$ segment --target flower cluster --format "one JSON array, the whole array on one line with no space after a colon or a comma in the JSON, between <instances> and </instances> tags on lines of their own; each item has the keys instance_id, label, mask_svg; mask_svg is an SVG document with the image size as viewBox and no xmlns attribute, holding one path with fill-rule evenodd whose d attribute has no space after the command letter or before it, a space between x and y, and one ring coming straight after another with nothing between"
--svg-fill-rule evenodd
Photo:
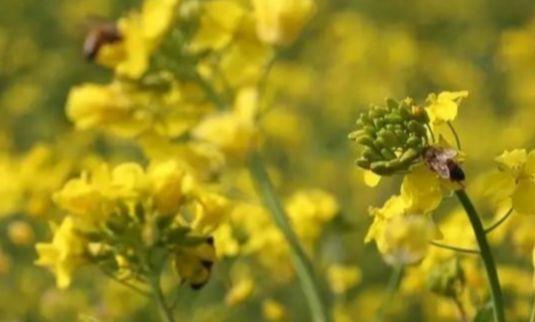
<instances>
[{"instance_id":1,"label":"flower cluster","mask_svg":"<svg viewBox=\"0 0 535 322\"><path fill-rule=\"evenodd\" d=\"M174 160L151 165L146 171L135 163L123 163L111 169L104 164L78 178L70 180L54 197L56 204L68 214L55 231L52 242L37 244L39 256L37 264L50 267L56 275L58 286L63 288L70 284L72 273L82 264L94 264L108 274L130 281L143 282L151 278L150 273L164 268L166 260L171 260L181 281L195 288L202 286L208 279L215 256L212 234L228 212L229 202L220 195L207 191L197 184L187 168Z\"/></svg>"},{"instance_id":2,"label":"flower cluster","mask_svg":"<svg viewBox=\"0 0 535 322\"><path fill-rule=\"evenodd\" d=\"M400 193L387 201L382 208L369 208L374 220L366 238L367 241L375 240L379 250L385 257L386 261L394 265L417 263L426 255L430 241L441 237L430 216L440 204L444 196L449 192L461 186L455 182L464 180L464 174L455 160L459 152L449 147L442 136L437 139L434 132L437 126L454 119L457 111L457 98L467 95L463 92L454 93L444 92L437 95L432 94L427 98L428 106L418 107L410 97L399 103L391 99L387 100L387 107L375 107L361 115L357 122L358 130L348 136L362 146L361 156L357 161L357 165L378 175L386 176L406 173L401 186Z\"/></svg>"}]
</instances>

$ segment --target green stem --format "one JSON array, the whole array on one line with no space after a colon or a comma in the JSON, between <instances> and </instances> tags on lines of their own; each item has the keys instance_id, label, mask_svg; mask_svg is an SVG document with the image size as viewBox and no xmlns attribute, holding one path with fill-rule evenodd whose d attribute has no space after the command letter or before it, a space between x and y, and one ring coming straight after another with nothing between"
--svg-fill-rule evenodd
<instances>
[{"instance_id":1,"label":"green stem","mask_svg":"<svg viewBox=\"0 0 535 322\"><path fill-rule=\"evenodd\" d=\"M488 234L498 227L504 222L508 219L513 212L513 211L512 207L506 214L489 227L487 228L485 228L485 233Z\"/></svg>"},{"instance_id":2,"label":"green stem","mask_svg":"<svg viewBox=\"0 0 535 322\"><path fill-rule=\"evenodd\" d=\"M384 316L386 312L388 307L397 291L401 282L403 275L403 265L396 265L393 269L390 276L387 287L387 293L385 298L376 313L374 321L379 322L384 320Z\"/></svg>"},{"instance_id":3,"label":"green stem","mask_svg":"<svg viewBox=\"0 0 535 322\"><path fill-rule=\"evenodd\" d=\"M160 283L160 277L159 273L155 273L150 278L151 285L154 297L155 302L158 308L159 314L162 322L175 322L172 312L170 308L167 304Z\"/></svg>"},{"instance_id":4,"label":"green stem","mask_svg":"<svg viewBox=\"0 0 535 322\"><path fill-rule=\"evenodd\" d=\"M250 159L250 173L252 178L255 183L258 194L261 196L265 205L269 210L273 219L288 243L291 257L293 261L300 284L311 311L312 321L317 322L328 322L330 319L326 305L321 297L320 288L315 277L313 268L311 263L304 251L295 233L292 228L280 201L276 195L275 190L261 158L257 152L253 152Z\"/></svg>"},{"instance_id":5,"label":"green stem","mask_svg":"<svg viewBox=\"0 0 535 322\"><path fill-rule=\"evenodd\" d=\"M495 322L505 322L505 317L502 292L495 264L491 250L486 237L486 234L481 221L475 208L470 199L464 190L457 190L455 193L465 210L470 221L477 240L483 262L486 270L488 280L490 287L494 310Z\"/></svg>"},{"instance_id":6,"label":"green stem","mask_svg":"<svg viewBox=\"0 0 535 322\"><path fill-rule=\"evenodd\" d=\"M474 255L479 255L480 253L478 250L463 248L455 246L444 244L438 242L432 241L429 242L429 243L434 246L440 248L446 249L458 252L463 253Z\"/></svg>"},{"instance_id":7,"label":"green stem","mask_svg":"<svg viewBox=\"0 0 535 322\"><path fill-rule=\"evenodd\" d=\"M531 311L530 318L529 322L535 322L535 295L533 298L533 302Z\"/></svg>"},{"instance_id":8,"label":"green stem","mask_svg":"<svg viewBox=\"0 0 535 322\"><path fill-rule=\"evenodd\" d=\"M462 149L461 146L461 142L458 134L455 129L451 123L452 122L447 122L447 124L454 137L456 144L458 150L460 151Z\"/></svg>"}]
</instances>

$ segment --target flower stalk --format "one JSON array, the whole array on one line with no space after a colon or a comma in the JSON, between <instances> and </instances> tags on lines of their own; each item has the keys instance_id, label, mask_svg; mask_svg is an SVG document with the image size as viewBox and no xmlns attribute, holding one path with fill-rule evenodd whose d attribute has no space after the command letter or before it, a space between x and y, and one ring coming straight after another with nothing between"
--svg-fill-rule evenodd
<instances>
[{"instance_id":1,"label":"flower stalk","mask_svg":"<svg viewBox=\"0 0 535 322\"><path fill-rule=\"evenodd\" d=\"M283 207L275 192L275 190L267 172L263 161L257 152L253 152L250 158L249 170L257 190L265 205L269 210L275 223L283 235L289 246L290 255L295 267L297 275L309 307L311 315L312 321L317 322L329 322L330 319L327 307L321 296L321 291L311 263L300 243L297 236L293 230Z\"/></svg>"},{"instance_id":2,"label":"flower stalk","mask_svg":"<svg viewBox=\"0 0 535 322\"><path fill-rule=\"evenodd\" d=\"M495 262L489 245L486 237L486 233L478 214L474 206L469 197L463 189L455 191L455 193L467 214L476 237L477 242L480 250L481 257L483 261L487 276L491 292L491 296L493 304L495 321L498 322L506 322L505 317L502 292L498 276Z\"/></svg>"},{"instance_id":3,"label":"flower stalk","mask_svg":"<svg viewBox=\"0 0 535 322\"><path fill-rule=\"evenodd\" d=\"M168 305L160 283L160 273L155 273L151 276L150 281L155 303L156 303L160 317L162 322L175 322L173 314L170 307Z\"/></svg>"}]
</instances>

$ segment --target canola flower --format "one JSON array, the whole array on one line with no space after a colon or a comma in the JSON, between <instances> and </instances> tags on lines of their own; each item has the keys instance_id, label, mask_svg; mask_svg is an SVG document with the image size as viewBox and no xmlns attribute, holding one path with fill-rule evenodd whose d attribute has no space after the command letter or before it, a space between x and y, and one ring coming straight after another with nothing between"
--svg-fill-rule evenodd
<instances>
[{"instance_id":1,"label":"canola flower","mask_svg":"<svg viewBox=\"0 0 535 322\"><path fill-rule=\"evenodd\" d=\"M70 285L73 273L83 265L95 265L104 273L145 294L149 291L143 289L152 287L164 317L171 321L170 310L160 286L160 277L168 262L172 262L179 282L196 289L207 283L214 263L216 259L212 233L227 214L229 203L224 197L203 189L179 162L173 160L154 164L146 170L134 163L123 163L110 170L108 165L103 164L90 173L85 173L79 178L70 180L54 197L56 204L68 214L56 230L51 243L38 243L36 247L39 255L37 264L51 269L56 276L58 287L65 288Z\"/></svg>"},{"instance_id":2,"label":"canola flower","mask_svg":"<svg viewBox=\"0 0 535 322\"><path fill-rule=\"evenodd\" d=\"M486 74L468 58L446 56L438 42L422 45L409 29L373 23L365 12L336 12L315 22L314 41L297 41L318 9L330 13L336 4L306 0L279 1L233 0L146 0L111 24L118 36L97 48L93 61L114 74L108 83L83 82L73 86L67 99L66 114L79 136L86 138L83 157L65 148L40 148L13 158L9 140L0 133L1 158L0 171L3 175L1 214L7 225L7 244L0 249L0 275L20 271L14 252L43 237L24 222L53 219L51 241L37 244L38 264L53 270L58 287L67 287L84 265L96 267L108 276L142 294L152 291L164 321L182 320L171 308L190 298L187 287L202 290L202 310L187 308L183 314L193 321L219 321L254 305L266 320L351 321L385 316L383 320L397 320L393 314L413 314L412 308L371 284L382 271L353 240L355 227L345 221L353 209L347 205L367 206L368 198L348 167L341 166L348 156L331 147L335 141L346 147L337 130L354 108L379 97L406 92L417 68L427 83L469 88L480 109L467 111L471 116L456 120L460 102L468 96L466 91L431 94L420 108L413 100L392 101L364 115L353 138L364 146L360 159L367 185L377 186L384 176L403 175L400 191L379 207L369 207L373 222L366 239L375 243L386 262L402 273L390 281L410 300L419 296L418 308L428 320L481 320L488 297L477 255L482 255L488 268L489 253L475 241L465 221L466 213L457 209L444 221L440 207L450 195L457 194L477 227L475 210L460 190L466 187L477 202L499 209L495 222L479 229L479 244L483 229L493 247L509 237L515 251L532 257L533 242L531 153L527 150L510 150L496 159L497 169L485 178L484 194L472 189L473 172L464 180L463 163L483 162L486 142L466 156L452 122L470 123L484 134L491 128L497 142L525 143L532 130L525 123L521 130L507 129L500 135L485 101ZM71 306L81 310L110 311L103 319L147 319L139 303L126 294L110 296L111 286L98 287L98 309L88 307L96 296L84 285L75 284L65 296L50 290L43 295L43 317L53 320ZM514 68L506 71L505 85L524 84L512 96L526 107L510 121L529 120L529 77L525 63L518 63L530 54L521 37L529 38L530 29L518 28L497 44L463 35L480 62L481 48L503 46L505 64ZM40 96L40 87L25 79L2 86L0 105L9 111L0 124L18 127ZM526 272L503 265L497 267L507 304L507 318L512 320L526 316ZM0 27L0 46L7 54L0 75L25 69L23 53L34 52L26 37L7 41ZM432 21L454 21L467 13L414 2L410 20L419 24L419 9ZM291 298L294 277L298 279L311 312L308 317ZM77 20L75 5L61 4L70 20ZM54 58L43 55L42 70L54 65ZM59 146L83 145L79 141L65 141L61 133ZM393 303L391 312L382 312L381 299ZM24 270L16 280L39 280ZM361 272L353 260L372 270ZM83 314L79 320L100 320ZM97 0L86 6L101 6L104 2ZM210 278L213 264L217 274L217 279ZM225 279L226 270L232 270L230 281ZM216 305L204 303L217 296ZM463 147L476 137L468 135ZM30 76L46 83L48 78ZM177 288L177 301L170 299ZM50 121L38 119L47 128Z\"/></svg>"},{"instance_id":3,"label":"canola flower","mask_svg":"<svg viewBox=\"0 0 535 322\"><path fill-rule=\"evenodd\" d=\"M350 134L349 138L356 141L361 147L361 155L356 164L378 176L404 175L400 194L389 199L382 208L370 208L370 214L375 218L365 241L374 240L385 261L395 266L419 264L427 255L431 245L455 251L480 255L487 273L495 321L500 322L505 321L504 301L495 261L486 235L503 223L514 212L526 215L533 213L532 202L535 190L532 189L531 154L523 150L507 151L496 159L500 171L491 177L496 202L512 207L504 217L486 230L471 200L465 192L465 174L460 165L463 152L452 148L444 137L440 127L446 124L459 150L461 146L459 136L450 122L456 118L460 101L468 95L467 91L430 94L425 105L420 107L410 97L400 102L389 99L386 107L376 107L362 114L357 122L358 130ZM467 215L475 235L479 250L466 249L436 242L444 236L432 218L432 214L439 206L442 199L453 193L457 196ZM459 299L459 288L453 286L465 281L458 262L450 261L429 271L430 290L454 299L463 320L468 319ZM365 179L373 186L377 184L378 179L371 179L369 174Z\"/></svg>"},{"instance_id":4,"label":"canola flower","mask_svg":"<svg viewBox=\"0 0 535 322\"><path fill-rule=\"evenodd\" d=\"M78 131L96 131L133 140L139 144L144 152L155 159L146 170L137 163L124 163L110 169L108 165L101 165L68 182L54 197L54 201L67 215L55 233L51 243L39 243L37 264L48 267L56 274L58 287L65 288L70 284L72 276L81 265L94 264L106 274L143 294L151 288L163 321L174 321L174 314L159 281L170 260L181 284L187 284L196 290L207 282L217 254L237 254L240 247L232 238L230 225L224 225L229 201L220 195L209 192L197 178L208 179L222 169L206 169L199 159L207 159L208 165L216 163L213 158L220 155L227 167L250 165L250 173L276 223L275 234L280 242L286 242L311 310L311 318L317 322L329 320L312 267L299 238L311 248L321 232L314 224L330 221L338 212L336 200L315 190L292 201L287 215L280 203L258 153L260 134L257 124L260 112L259 96L277 45L291 45L313 13L315 6L312 0L282 2L214 0L201 3L193 0L177 1L145 0L139 10L132 10L116 22L90 34L86 41L88 58L114 71L114 79L108 84L86 83L72 88L67 100L66 113ZM227 303L236 303L253 291L252 280L246 280L228 293ZM296 234L290 220L311 222L308 226L294 225L301 230ZM323 199L325 203L315 206L313 199ZM181 157L169 161L169 155L178 153ZM273 312L276 306L271 303L268 311Z\"/></svg>"}]
</instances>

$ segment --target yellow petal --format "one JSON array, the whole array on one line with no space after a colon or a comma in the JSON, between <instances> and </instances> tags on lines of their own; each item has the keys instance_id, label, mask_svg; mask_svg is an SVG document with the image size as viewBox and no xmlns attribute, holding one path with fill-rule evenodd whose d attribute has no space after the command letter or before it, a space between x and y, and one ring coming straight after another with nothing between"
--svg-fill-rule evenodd
<instances>
[{"instance_id":1,"label":"yellow petal","mask_svg":"<svg viewBox=\"0 0 535 322\"><path fill-rule=\"evenodd\" d=\"M535 150L532 151L531 150L527 156L526 162L524 165L523 171L525 175L535 177Z\"/></svg>"},{"instance_id":2,"label":"yellow petal","mask_svg":"<svg viewBox=\"0 0 535 322\"><path fill-rule=\"evenodd\" d=\"M363 179L365 184L370 187L376 187L379 183L382 177L369 170L365 170L363 174Z\"/></svg>"},{"instance_id":3,"label":"yellow petal","mask_svg":"<svg viewBox=\"0 0 535 322\"><path fill-rule=\"evenodd\" d=\"M525 214L535 214L535 181L525 179L520 181L517 185L515 191L512 196L512 201L513 207L518 213Z\"/></svg>"},{"instance_id":4,"label":"yellow petal","mask_svg":"<svg viewBox=\"0 0 535 322\"><path fill-rule=\"evenodd\" d=\"M505 151L499 156L495 158L495 160L500 168L511 171L516 171L523 166L526 162L528 157L525 149L517 149L509 151Z\"/></svg>"},{"instance_id":5,"label":"yellow petal","mask_svg":"<svg viewBox=\"0 0 535 322\"><path fill-rule=\"evenodd\" d=\"M435 173L430 170L425 166L422 165L416 168L409 174L405 176L401 188L401 195L407 204L410 213L428 213L437 208L441 201L443 196L443 193L440 180Z\"/></svg>"},{"instance_id":6,"label":"yellow petal","mask_svg":"<svg viewBox=\"0 0 535 322\"><path fill-rule=\"evenodd\" d=\"M460 91L458 92L444 92L440 93L437 97L431 95L428 100L432 103L426 108L429 116L432 123L439 124L445 122L453 121L456 118L457 114L459 100L463 98L468 96L468 91Z\"/></svg>"}]
</instances>

